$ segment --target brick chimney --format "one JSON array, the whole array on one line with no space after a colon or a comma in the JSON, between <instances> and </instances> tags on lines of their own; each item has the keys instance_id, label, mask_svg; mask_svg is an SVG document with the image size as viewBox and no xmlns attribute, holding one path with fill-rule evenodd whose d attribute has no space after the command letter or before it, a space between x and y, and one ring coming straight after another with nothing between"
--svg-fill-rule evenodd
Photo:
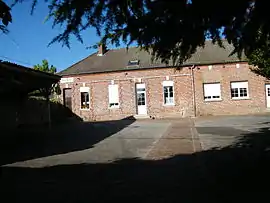
<instances>
[{"instance_id":1,"label":"brick chimney","mask_svg":"<svg viewBox=\"0 0 270 203\"><path fill-rule=\"evenodd\" d=\"M98 54L96 55L101 56L103 56L105 54L106 50L106 45L104 44L100 44L98 48Z\"/></svg>"}]
</instances>

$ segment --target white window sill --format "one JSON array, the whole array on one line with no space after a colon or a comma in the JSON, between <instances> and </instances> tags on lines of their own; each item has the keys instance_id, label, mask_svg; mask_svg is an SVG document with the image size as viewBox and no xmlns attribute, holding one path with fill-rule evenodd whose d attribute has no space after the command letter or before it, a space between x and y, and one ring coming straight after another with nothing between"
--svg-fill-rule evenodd
<instances>
[{"instance_id":1,"label":"white window sill","mask_svg":"<svg viewBox=\"0 0 270 203\"><path fill-rule=\"evenodd\" d=\"M215 102L222 101L222 99L206 99L203 101L208 102Z\"/></svg>"},{"instance_id":2,"label":"white window sill","mask_svg":"<svg viewBox=\"0 0 270 203\"><path fill-rule=\"evenodd\" d=\"M119 109L121 107L119 106L115 106L111 107L107 107L110 109Z\"/></svg>"},{"instance_id":3,"label":"white window sill","mask_svg":"<svg viewBox=\"0 0 270 203\"><path fill-rule=\"evenodd\" d=\"M82 111L89 111L91 109L89 108L87 109L79 109Z\"/></svg>"},{"instance_id":4,"label":"white window sill","mask_svg":"<svg viewBox=\"0 0 270 203\"><path fill-rule=\"evenodd\" d=\"M175 104L173 103L171 104L163 104L163 106L175 106Z\"/></svg>"},{"instance_id":5,"label":"white window sill","mask_svg":"<svg viewBox=\"0 0 270 203\"><path fill-rule=\"evenodd\" d=\"M248 97L239 97L235 98L232 98L232 100L250 100L250 98Z\"/></svg>"}]
</instances>

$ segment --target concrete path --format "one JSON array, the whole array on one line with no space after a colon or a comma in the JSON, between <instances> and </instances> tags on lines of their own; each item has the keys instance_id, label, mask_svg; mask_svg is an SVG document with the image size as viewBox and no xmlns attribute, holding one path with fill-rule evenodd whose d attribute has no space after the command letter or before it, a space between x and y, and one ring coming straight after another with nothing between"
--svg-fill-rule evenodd
<instances>
[{"instance_id":1,"label":"concrete path","mask_svg":"<svg viewBox=\"0 0 270 203\"><path fill-rule=\"evenodd\" d=\"M159 141L153 148L149 154L147 158L156 160L160 159L163 159L171 157L178 155L191 154L197 152L201 150L200 146L200 142L197 135L193 120L191 119L174 119L176 120L171 120L171 122L170 126Z\"/></svg>"}]
</instances>

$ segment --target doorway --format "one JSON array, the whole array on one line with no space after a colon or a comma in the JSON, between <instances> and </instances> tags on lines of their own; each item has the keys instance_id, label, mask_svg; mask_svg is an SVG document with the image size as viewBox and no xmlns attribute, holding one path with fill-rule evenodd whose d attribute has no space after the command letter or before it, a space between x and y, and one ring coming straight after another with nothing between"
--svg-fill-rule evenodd
<instances>
[{"instance_id":1,"label":"doorway","mask_svg":"<svg viewBox=\"0 0 270 203\"><path fill-rule=\"evenodd\" d=\"M140 115L146 115L147 113L146 97L146 93L145 84L136 84L136 90L137 106L137 114Z\"/></svg>"},{"instance_id":2,"label":"doorway","mask_svg":"<svg viewBox=\"0 0 270 203\"><path fill-rule=\"evenodd\" d=\"M64 89L63 90L63 102L64 106L70 108L68 109L72 110L72 95L71 88L66 88Z\"/></svg>"},{"instance_id":3,"label":"doorway","mask_svg":"<svg viewBox=\"0 0 270 203\"><path fill-rule=\"evenodd\" d=\"M270 84L266 84L266 89L265 87L266 95L266 104L267 108L270 108Z\"/></svg>"}]
</instances>

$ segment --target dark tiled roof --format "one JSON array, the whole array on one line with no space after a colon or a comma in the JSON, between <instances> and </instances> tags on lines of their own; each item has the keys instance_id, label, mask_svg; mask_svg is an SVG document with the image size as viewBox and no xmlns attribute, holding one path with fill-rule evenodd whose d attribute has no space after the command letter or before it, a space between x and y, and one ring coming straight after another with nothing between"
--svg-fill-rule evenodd
<instances>
[{"instance_id":1,"label":"dark tiled roof","mask_svg":"<svg viewBox=\"0 0 270 203\"><path fill-rule=\"evenodd\" d=\"M152 61L151 56L148 52L140 50L141 49L133 47L128 49L128 50L124 48L120 49L109 50L102 56L97 56L97 52L91 55L59 73L61 75L71 75L91 73L111 72L115 71L128 70L147 69L151 68L172 66L172 62L167 65L163 63L159 60ZM228 42L223 42L224 48L219 47L217 44L213 44L209 41L207 41L204 48L198 48L197 52L188 60L182 66L188 65L211 64L221 63L236 62L241 60L235 55L229 56L233 50L233 46L227 43ZM130 60L139 60L139 66L127 66Z\"/></svg>"}]
</instances>

